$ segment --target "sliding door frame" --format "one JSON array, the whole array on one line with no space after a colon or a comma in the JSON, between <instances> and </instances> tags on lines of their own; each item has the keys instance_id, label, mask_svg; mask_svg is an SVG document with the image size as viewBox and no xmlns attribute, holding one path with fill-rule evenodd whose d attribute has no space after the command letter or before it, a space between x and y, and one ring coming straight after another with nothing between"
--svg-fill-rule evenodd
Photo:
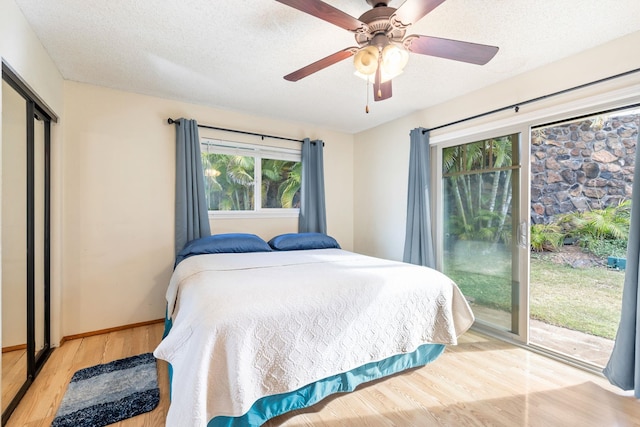
<instances>
[{"instance_id":1,"label":"sliding door frame","mask_svg":"<svg viewBox=\"0 0 640 427\"><path fill-rule=\"evenodd\" d=\"M529 197L527 168L521 165L528 165L529 157L526 153L529 142L529 131L526 126L516 125L507 127L493 129L432 143L432 183L434 183L435 211L431 213L435 221L434 235L439 246L436 250L436 264L438 270L443 271L444 214L442 207L444 206L442 178L443 174L443 149L450 147L508 135L517 135L517 146L513 148L514 156L518 163L511 178L518 181L513 184L512 199L517 201L517 215L512 215L512 227L514 239L511 245L513 264L517 270L512 267L512 279L511 330L500 329L477 318L474 324L474 328L488 333L520 342L528 342L528 298L527 294L528 286L529 261L528 254L528 232L524 237L524 242L518 242L516 237L521 224L528 224L529 207L525 204Z\"/></svg>"},{"instance_id":2,"label":"sliding door frame","mask_svg":"<svg viewBox=\"0 0 640 427\"><path fill-rule=\"evenodd\" d=\"M529 246L531 182L530 157L530 136L532 128L547 123L564 120L568 117L577 117L593 114L593 112L619 109L640 104L640 82L632 81L629 85L612 87L613 82L602 83L596 88L588 88L577 90L571 95L558 95L558 100L550 106L545 99L538 108L514 109L512 113L505 111L496 112L493 122L484 117L482 121L478 120L456 125L435 131L429 136L432 147L432 183L434 183L432 217L435 218L433 231L437 244L443 243L442 190L442 148L490 138L494 136L520 133L520 162L521 166L520 183L520 216L526 224L526 242L519 250L520 276L526 277L521 283L519 299L518 333L501 331L481 321L475 321L473 328L480 331L559 359L569 363L576 364L571 360L539 350L536 346L529 345ZM436 250L438 269L442 269L442 246Z\"/></svg>"},{"instance_id":3,"label":"sliding door frame","mask_svg":"<svg viewBox=\"0 0 640 427\"><path fill-rule=\"evenodd\" d=\"M1 422L4 426L52 352L50 331L51 327L50 257L51 183L51 122L57 122L58 118L53 112L3 59L2 64L2 79L26 100L26 190L26 226L27 258L26 285L27 340L26 347L27 368L25 374L25 381L2 414ZM43 340L41 349L36 349L36 286L41 283L36 280L36 218L35 199L36 195L35 144L35 120L43 121L43 168L43 202L44 206L43 219L43 275L41 284L44 286L43 295Z\"/></svg>"}]
</instances>

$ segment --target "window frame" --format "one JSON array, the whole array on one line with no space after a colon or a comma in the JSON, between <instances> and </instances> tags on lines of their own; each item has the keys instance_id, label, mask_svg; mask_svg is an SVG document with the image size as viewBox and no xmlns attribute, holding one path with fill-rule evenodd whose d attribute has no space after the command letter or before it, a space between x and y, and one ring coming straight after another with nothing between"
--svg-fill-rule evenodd
<instances>
[{"instance_id":1,"label":"window frame","mask_svg":"<svg viewBox=\"0 0 640 427\"><path fill-rule=\"evenodd\" d=\"M200 137L201 152L252 157L254 158L254 210L208 210L209 219L233 218L233 219L256 218L298 218L300 208L262 208L262 159L280 160L302 162L302 149L288 148L246 143L207 137Z\"/></svg>"}]
</instances>

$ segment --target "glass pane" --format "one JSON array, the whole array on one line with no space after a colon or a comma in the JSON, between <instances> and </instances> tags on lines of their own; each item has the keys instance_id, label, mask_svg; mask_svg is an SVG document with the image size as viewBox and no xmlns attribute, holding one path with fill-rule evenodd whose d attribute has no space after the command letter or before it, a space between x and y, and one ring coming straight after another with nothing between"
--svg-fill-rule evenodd
<instances>
[{"instance_id":1,"label":"glass pane","mask_svg":"<svg viewBox=\"0 0 640 427\"><path fill-rule=\"evenodd\" d=\"M505 136L446 148L443 149L443 175L466 172L508 167L512 166L512 136Z\"/></svg>"},{"instance_id":2,"label":"glass pane","mask_svg":"<svg viewBox=\"0 0 640 427\"><path fill-rule=\"evenodd\" d=\"M202 158L205 181L205 191L209 210L254 210L254 158L246 156L210 153L202 153Z\"/></svg>"},{"instance_id":3,"label":"glass pane","mask_svg":"<svg viewBox=\"0 0 640 427\"><path fill-rule=\"evenodd\" d=\"M26 184L26 145L26 101L12 88L3 81L2 86L2 225L1 233L2 255L2 384L2 411L7 407L27 378L26 346L27 340L26 312L27 304L27 264L26 229L27 225L26 200L27 189Z\"/></svg>"},{"instance_id":4,"label":"glass pane","mask_svg":"<svg viewBox=\"0 0 640 427\"><path fill-rule=\"evenodd\" d=\"M599 114L533 129L531 133L531 245L532 249L530 265L530 342L574 358L602 367L608 362L619 323L626 262L626 249L628 240L637 135L640 128L640 109Z\"/></svg>"},{"instance_id":5,"label":"glass pane","mask_svg":"<svg viewBox=\"0 0 640 427\"><path fill-rule=\"evenodd\" d=\"M262 208L300 208L300 195L302 162L268 159L262 159L261 165L262 173Z\"/></svg>"},{"instance_id":6,"label":"glass pane","mask_svg":"<svg viewBox=\"0 0 640 427\"><path fill-rule=\"evenodd\" d=\"M517 257L512 245L514 232L513 219L514 210L513 189L516 184L512 167L512 141L517 141L517 134L443 149L443 190L444 246L443 269L459 286L472 305L476 318L509 331L513 330L513 307L517 297Z\"/></svg>"}]
</instances>

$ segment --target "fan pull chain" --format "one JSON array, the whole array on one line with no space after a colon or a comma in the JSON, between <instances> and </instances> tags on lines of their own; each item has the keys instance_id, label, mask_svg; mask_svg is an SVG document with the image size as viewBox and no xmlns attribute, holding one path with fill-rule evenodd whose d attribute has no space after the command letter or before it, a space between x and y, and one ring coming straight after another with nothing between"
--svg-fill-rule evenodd
<instances>
[{"instance_id":1,"label":"fan pull chain","mask_svg":"<svg viewBox=\"0 0 640 427\"><path fill-rule=\"evenodd\" d=\"M367 98L365 110L366 114L370 113L369 112L369 78L367 78L366 81L365 85L366 87L366 98Z\"/></svg>"},{"instance_id":2,"label":"fan pull chain","mask_svg":"<svg viewBox=\"0 0 640 427\"><path fill-rule=\"evenodd\" d=\"M381 86L382 82L381 81L381 75L382 55L382 50L379 46L380 53L378 56L378 66L376 72L376 83L378 86L377 97L378 99L382 97Z\"/></svg>"}]
</instances>

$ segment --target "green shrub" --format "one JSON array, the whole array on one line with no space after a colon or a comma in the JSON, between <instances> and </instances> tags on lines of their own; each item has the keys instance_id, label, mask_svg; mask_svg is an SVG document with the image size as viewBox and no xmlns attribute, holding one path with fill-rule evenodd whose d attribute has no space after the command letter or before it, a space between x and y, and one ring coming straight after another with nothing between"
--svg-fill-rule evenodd
<instances>
[{"instance_id":1,"label":"green shrub","mask_svg":"<svg viewBox=\"0 0 640 427\"><path fill-rule=\"evenodd\" d=\"M578 236L594 239L602 239L607 240L624 239L628 238L630 222L630 214L631 202L628 200L615 206L609 206L603 209L592 210L581 213L576 232Z\"/></svg>"},{"instance_id":2,"label":"green shrub","mask_svg":"<svg viewBox=\"0 0 640 427\"><path fill-rule=\"evenodd\" d=\"M532 250L539 252L547 250L548 251L552 251L559 248L563 243L565 235L559 225L555 224L535 224L531 226L530 238Z\"/></svg>"},{"instance_id":3,"label":"green shrub","mask_svg":"<svg viewBox=\"0 0 640 427\"><path fill-rule=\"evenodd\" d=\"M622 258L626 258L626 253L628 241L627 239L608 240L587 238L580 241L581 246L586 250L599 257L604 258L611 256Z\"/></svg>"},{"instance_id":4,"label":"green shrub","mask_svg":"<svg viewBox=\"0 0 640 427\"><path fill-rule=\"evenodd\" d=\"M549 224L535 224L531 226L530 238L532 250L538 252L555 250L563 245L565 238L574 238L581 247L597 256L604 258L610 256L625 257L628 240L630 222L631 200L625 200L617 205L613 205L602 209L596 209L584 212L575 212L559 215Z\"/></svg>"}]
</instances>

